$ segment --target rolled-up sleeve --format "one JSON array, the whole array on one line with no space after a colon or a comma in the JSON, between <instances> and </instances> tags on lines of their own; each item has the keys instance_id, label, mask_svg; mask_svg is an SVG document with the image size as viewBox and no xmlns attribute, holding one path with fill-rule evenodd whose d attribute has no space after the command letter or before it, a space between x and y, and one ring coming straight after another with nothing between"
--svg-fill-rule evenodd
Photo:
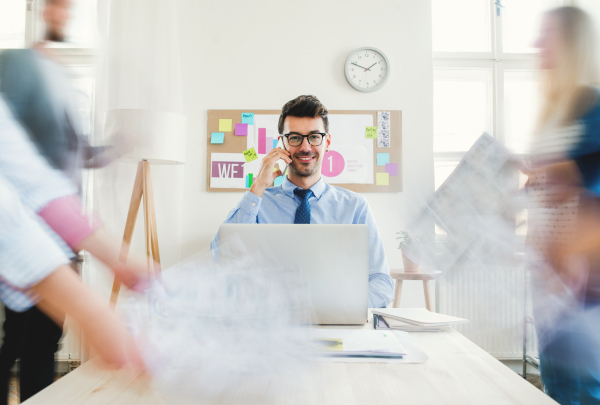
<instances>
[{"instance_id":1,"label":"rolled-up sleeve","mask_svg":"<svg viewBox=\"0 0 600 405\"><path fill-rule=\"evenodd\" d=\"M235 208L231 210L223 223L254 224L258 222L257 218L262 199L255 194L247 190L244 195ZM211 242L211 252L212 256L215 261L219 261L219 231L217 230Z\"/></svg>"},{"instance_id":2,"label":"rolled-up sleeve","mask_svg":"<svg viewBox=\"0 0 600 405\"><path fill-rule=\"evenodd\" d=\"M64 253L34 219L33 214L24 208L8 183L0 176L0 297L9 308L18 311L25 310L35 302L36 298L27 293L28 289L48 276L58 268L69 263L69 259ZM28 296L31 301L26 300L23 295Z\"/></svg>"},{"instance_id":3,"label":"rolled-up sleeve","mask_svg":"<svg viewBox=\"0 0 600 405\"><path fill-rule=\"evenodd\" d=\"M369 308L382 308L387 306L393 299L394 289L394 285L393 281L389 275L389 267L381 239L378 232L377 226L367 201L362 199L361 207L358 211L359 214L355 223L369 225L369 231Z\"/></svg>"}]
</instances>

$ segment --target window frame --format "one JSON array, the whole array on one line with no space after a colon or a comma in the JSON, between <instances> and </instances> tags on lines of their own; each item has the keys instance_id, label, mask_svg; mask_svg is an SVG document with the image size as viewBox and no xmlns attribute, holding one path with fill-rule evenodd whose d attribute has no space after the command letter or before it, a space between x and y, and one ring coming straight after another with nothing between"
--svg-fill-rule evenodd
<instances>
[{"instance_id":1,"label":"window frame","mask_svg":"<svg viewBox=\"0 0 600 405\"><path fill-rule=\"evenodd\" d=\"M35 43L40 41L43 37L43 30L44 24L42 20L41 13L43 5L41 0L24 0L25 14L25 25L24 48L31 48ZM65 48L51 48L61 63L66 66L73 66L94 67L94 62L95 52L94 48L67 47ZM20 49L18 48L0 48L0 53L10 49Z\"/></svg>"},{"instance_id":2,"label":"window frame","mask_svg":"<svg viewBox=\"0 0 600 405\"><path fill-rule=\"evenodd\" d=\"M491 4L489 9L491 52L432 52L433 61L434 87L436 78L436 71L451 70L488 69L491 73L491 94L490 135L504 145L505 141L505 128L504 121L505 117L504 102L505 71L517 71L530 72L535 71L536 53L504 53L502 42L502 8L498 16L496 0L487 0ZM434 170L437 163L460 161L467 151L439 152L434 150ZM561 0L564 6L577 6L577 0ZM435 240L442 243L447 239L447 235L441 234L435 234ZM524 245L525 235L518 235L519 241ZM518 157L523 157L523 153L516 153Z\"/></svg>"}]
</instances>

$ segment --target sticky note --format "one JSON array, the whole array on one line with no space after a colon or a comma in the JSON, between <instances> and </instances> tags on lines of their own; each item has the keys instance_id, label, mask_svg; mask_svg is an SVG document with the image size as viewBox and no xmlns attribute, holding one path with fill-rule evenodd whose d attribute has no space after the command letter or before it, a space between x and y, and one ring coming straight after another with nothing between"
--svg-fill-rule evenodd
<instances>
[{"instance_id":1,"label":"sticky note","mask_svg":"<svg viewBox=\"0 0 600 405\"><path fill-rule=\"evenodd\" d=\"M243 124L254 125L254 113L242 113L242 122Z\"/></svg>"},{"instance_id":2,"label":"sticky note","mask_svg":"<svg viewBox=\"0 0 600 405\"><path fill-rule=\"evenodd\" d=\"M276 139L273 139L273 149L277 148L278 140L278 138L274 138Z\"/></svg>"},{"instance_id":3,"label":"sticky note","mask_svg":"<svg viewBox=\"0 0 600 405\"><path fill-rule=\"evenodd\" d=\"M253 177L253 173L249 173L248 176L248 183L247 187L250 188L252 185L254 181Z\"/></svg>"},{"instance_id":4,"label":"sticky note","mask_svg":"<svg viewBox=\"0 0 600 405\"><path fill-rule=\"evenodd\" d=\"M223 144L224 142L224 135L226 135L222 132L215 132L211 133L211 144Z\"/></svg>"},{"instance_id":5,"label":"sticky note","mask_svg":"<svg viewBox=\"0 0 600 405\"><path fill-rule=\"evenodd\" d=\"M391 176L397 176L398 174L398 164L396 163L387 163L385 166L385 171Z\"/></svg>"},{"instance_id":6,"label":"sticky note","mask_svg":"<svg viewBox=\"0 0 600 405\"><path fill-rule=\"evenodd\" d=\"M275 178L274 182L274 186L277 186L282 184L284 179L284 176L280 176L276 178Z\"/></svg>"},{"instance_id":7,"label":"sticky note","mask_svg":"<svg viewBox=\"0 0 600 405\"><path fill-rule=\"evenodd\" d=\"M230 119L219 119L219 131L222 132L231 132L232 130L232 120Z\"/></svg>"},{"instance_id":8,"label":"sticky note","mask_svg":"<svg viewBox=\"0 0 600 405\"><path fill-rule=\"evenodd\" d=\"M389 185L389 173L376 173L376 185Z\"/></svg>"},{"instance_id":9,"label":"sticky note","mask_svg":"<svg viewBox=\"0 0 600 405\"><path fill-rule=\"evenodd\" d=\"M389 163L389 153L377 153L377 165L380 166L384 166Z\"/></svg>"},{"instance_id":10,"label":"sticky note","mask_svg":"<svg viewBox=\"0 0 600 405\"><path fill-rule=\"evenodd\" d=\"M256 152L254 147L251 148L244 151L243 152L244 157L247 163L248 163L257 159L258 159L258 156Z\"/></svg>"},{"instance_id":11,"label":"sticky note","mask_svg":"<svg viewBox=\"0 0 600 405\"><path fill-rule=\"evenodd\" d=\"M377 126L369 126L365 127L365 138L368 139L377 139Z\"/></svg>"},{"instance_id":12,"label":"sticky note","mask_svg":"<svg viewBox=\"0 0 600 405\"><path fill-rule=\"evenodd\" d=\"M248 124L242 124L236 123L235 126L235 135L238 136L247 136L248 132Z\"/></svg>"}]
</instances>

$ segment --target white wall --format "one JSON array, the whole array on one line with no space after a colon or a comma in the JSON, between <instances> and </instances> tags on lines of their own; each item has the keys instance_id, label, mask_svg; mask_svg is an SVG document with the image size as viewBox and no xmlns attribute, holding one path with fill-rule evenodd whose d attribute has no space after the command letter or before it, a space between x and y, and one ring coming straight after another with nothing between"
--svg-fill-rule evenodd
<instances>
[{"instance_id":1,"label":"white wall","mask_svg":"<svg viewBox=\"0 0 600 405\"><path fill-rule=\"evenodd\" d=\"M364 193L371 206L392 268L401 267L401 256L395 238L425 197L433 192L433 155L431 29L430 1L426 0L319 0L290 1L284 0L225 0L213 1L179 0L184 99L184 111L189 121L187 163L184 168L183 199L181 234L182 246L181 253L182 259L207 247L215 231L243 194L206 192L206 122L208 109L280 109L284 103L301 94L314 94L330 109L403 110L403 154L402 159L404 191L400 193ZM346 83L343 70L345 59L355 48L371 45L385 52L392 66L386 86L377 92L365 94L355 91ZM424 301L420 285L405 282L402 306L424 306ZM160 221L164 215L158 214L159 239L165 255L167 228L179 226ZM155 183L155 193L160 193L160 184Z\"/></svg>"}]
</instances>

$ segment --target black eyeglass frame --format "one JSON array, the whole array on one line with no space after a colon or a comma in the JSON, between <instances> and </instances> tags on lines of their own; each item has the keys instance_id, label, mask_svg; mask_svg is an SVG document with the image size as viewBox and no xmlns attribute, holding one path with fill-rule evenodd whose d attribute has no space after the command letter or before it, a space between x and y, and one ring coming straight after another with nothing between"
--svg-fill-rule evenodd
<instances>
[{"instance_id":1,"label":"black eyeglass frame","mask_svg":"<svg viewBox=\"0 0 600 405\"><path fill-rule=\"evenodd\" d=\"M300 146L304 143L304 138L306 138L309 145L312 146L319 146L322 144L324 137L328 135L327 133L322 133L318 132L312 133L308 135L302 135L297 133L290 132L290 133L281 135L287 139L288 145L295 147ZM293 135L302 137L302 141L297 145L292 145L289 140L289 135ZM308 138L314 135L321 135L321 142L317 145L315 145L311 144Z\"/></svg>"}]
</instances>

